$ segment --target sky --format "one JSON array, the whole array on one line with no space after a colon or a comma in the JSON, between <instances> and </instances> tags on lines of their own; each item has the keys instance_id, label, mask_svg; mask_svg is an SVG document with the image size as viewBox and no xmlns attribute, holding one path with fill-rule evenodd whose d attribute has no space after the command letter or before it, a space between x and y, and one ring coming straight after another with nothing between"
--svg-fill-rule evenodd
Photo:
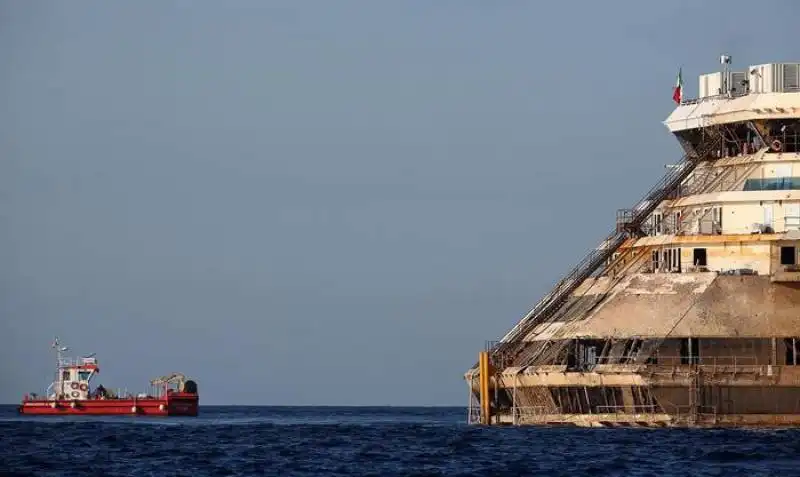
<instances>
[{"instance_id":1,"label":"sky","mask_svg":"<svg viewBox=\"0 0 800 477\"><path fill-rule=\"evenodd\" d=\"M731 54L734 69L768 62L800 61L793 37L800 7L791 0L759 2L764 12L780 12L753 29L747 16L751 3L731 1L454 1L141 1L133 2L0 0L0 402L17 403L25 392L42 392L51 380L55 357L50 345L55 334L77 354L97 353L102 372L92 383L139 392L155 377L179 370L197 381L203 404L298 405L467 405L464 375L488 340L500 339L540 297L614 227L615 210L634 205L682 154L662 123L674 106L670 97L680 67L688 96L697 95L697 75L719 70L719 54Z\"/></svg>"}]
</instances>

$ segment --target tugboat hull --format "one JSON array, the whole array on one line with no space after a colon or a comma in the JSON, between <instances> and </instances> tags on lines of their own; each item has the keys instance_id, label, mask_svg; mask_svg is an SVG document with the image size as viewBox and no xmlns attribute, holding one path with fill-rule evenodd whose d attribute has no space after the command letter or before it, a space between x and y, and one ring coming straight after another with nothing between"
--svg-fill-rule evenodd
<instances>
[{"instance_id":1,"label":"tugboat hull","mask_svg":"<svg viewBox=\"0 0 800 477\"><path fill-rule=\"evenodd\" d=\"M19 408L19 413L27 415L130 415L153 416L198 416L199 399L197 395L185 395L172 395L168 398L116 399L66 400L50 400L40 399L23 401Z\"/></svg>"}]
</instances>

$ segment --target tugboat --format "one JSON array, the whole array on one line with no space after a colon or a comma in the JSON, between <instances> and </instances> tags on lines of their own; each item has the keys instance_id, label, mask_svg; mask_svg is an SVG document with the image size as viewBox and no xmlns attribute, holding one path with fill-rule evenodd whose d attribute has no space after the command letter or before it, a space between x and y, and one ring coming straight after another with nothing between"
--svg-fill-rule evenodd
<instances>
[{"instance_id":1,"label":"tugboat","mask_svg":"<svg viewBox=\"0 0 800 477\"><path fill-rule=\"evenodd\" d=\"M92 354L86 357L74 358L64 357L63 353L70 348L60 345L57 337L52 344L57 354L57 366L55 379L46 389L44 398L33 393L25 395L18 409L20 414L37 415L132 415L155 416L197 416L199 403L197 384L180 373L176 373L150 380L150 392L133 395L123 392L114 392L99 385L93 389L90 386L91 379L100 372L96 357Z\"/></svg>"}]
</instances>

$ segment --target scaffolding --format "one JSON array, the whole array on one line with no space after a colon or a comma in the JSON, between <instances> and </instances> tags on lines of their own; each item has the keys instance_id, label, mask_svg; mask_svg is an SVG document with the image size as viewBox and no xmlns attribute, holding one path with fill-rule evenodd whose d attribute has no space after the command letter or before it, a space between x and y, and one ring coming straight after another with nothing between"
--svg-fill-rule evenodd
<instances>
[{"instance_id":1,"label":"scaffolding","mask_svg":"<svg viewBox=\"0 0 800 477\"><path fill-rule=\"evenodd\" d=\"M521 352L516 355L516 364L521 369L530 365L558 362L567 348L571 344L569 340L558 339L571 329L571 323L566 323L554 336L537 346L532 346L529 342ZM651 253L658 253L659 246L647 246L636 248L631 248L616 254L616 258L609 261L605 268L611 281L608 286L609 290L617 285L629 270L646 268L650 271L658 271L648 266L644 267L649 262ZM679 207L671 204L661 212L673 216L683 216L683 220L676 220L676 226L663 232L680 235L696 221L701 222L712 210L704 211L701 217L697 219L696 214L688 213L688 207ZM621 341L631 345L631 351L637 351L637 363L643 363L650 359L662 341L666 338L641 340L635 338ZM753 162L756 166L768 149L766 147L742 161L746 166L750 166L748 161ZM730 173L730 168L706 185L711 188ZM605 300L605 294L600 294L597 303L593 304L590 309L594 309ZM499 361L504 365L510 364L507 356L503 356ZM667 261L661 260L658 268L663 272ZM740 184L747 175L738 177L734 184ZM548 321L556 320L562 313L555 313ZM609 350L604 349L601 355L606 355ZM612 340L607 340L605 346L609 346ZM591 290L591 286L585 290L584 294ZM748 167L748 171L752 171L752 167ZM626 362L620 359L619 363Z\"/></svg>"},{"instance_id":2,"label":"scaffolding","mask_svg":"<svg viewBox=\"0 0 800 477\"><path fill-rule=\"evenodd\" d=\"M703 137L699 149L684 141L685 154L680 162L674 167L632 208L618 211L616 228L596 248L592 250L547 294L492 348L493 361L505 364L513 362L524 346L521 340L537 326L551 317L576 289L587 279L603 269L615 252L630 238L643 236L642 226L655 209L666 199L670 198L700 162L704 161L711 154L720 149L724 139L720 128L703 128Z\"/></svg>"}]
</instances>

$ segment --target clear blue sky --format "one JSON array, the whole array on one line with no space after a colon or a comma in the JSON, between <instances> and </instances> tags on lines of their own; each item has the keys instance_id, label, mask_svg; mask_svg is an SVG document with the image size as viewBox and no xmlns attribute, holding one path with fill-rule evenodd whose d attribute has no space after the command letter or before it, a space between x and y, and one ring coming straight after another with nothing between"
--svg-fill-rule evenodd
<instances>
[{"instance_id":1,"label":"clear blue sky","mask_svg":"<svg viewBox=\"0 0 800 477\"><path fill-rule=\"evenodd\" d=\"M486 341L499 338L573 264L613 227L615 209L632 205L681 154L661 122L671 111L671 88L681 65L689 95L697 94L697 74L717 70L719 53L731 53L735 67L777 61L799 61L794 32L800 8L791 0L777 2L617 1L603 2L365 1L0 1L0 403L46 387L54 360L49 345L55 333L80 353L98 352L104 386L143 390L151 377L180 370L196 378L206 404L465 405L467 392L462 376Z\"/></svg>"}]
</instances>

